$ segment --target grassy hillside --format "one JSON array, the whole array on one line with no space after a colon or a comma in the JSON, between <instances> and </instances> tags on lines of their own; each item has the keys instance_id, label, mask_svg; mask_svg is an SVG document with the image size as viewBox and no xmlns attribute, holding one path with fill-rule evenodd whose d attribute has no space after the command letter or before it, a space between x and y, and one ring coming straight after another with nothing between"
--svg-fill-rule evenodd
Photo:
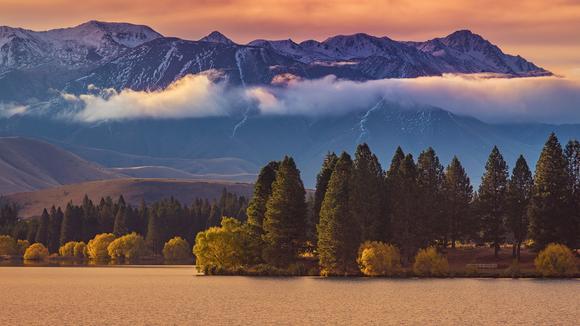
<instances>
[{"instance_id":1,"label":"grassy hillside","mask_svg":"<svg viewBox=\"0 0 580 326\"><path fill-rule=\"evenodd\" d=\"M17 137L2 137L0 141L0 194L4 194L17 192L30 191L62 185L97 180L117 178L118 174L114 171L110 171L94 163L84 160L76 155L43 141Z\"/></svg>"}]
</instances>

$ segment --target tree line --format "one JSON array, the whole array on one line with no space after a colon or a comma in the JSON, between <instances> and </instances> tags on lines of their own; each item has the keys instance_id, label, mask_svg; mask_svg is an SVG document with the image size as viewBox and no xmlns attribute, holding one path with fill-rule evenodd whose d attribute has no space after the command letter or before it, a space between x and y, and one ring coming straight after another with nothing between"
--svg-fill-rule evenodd
<instances>
[{"instance_id":1,"label":"tree line","mask_svg":"<svg viewBox=\"0 0 580 326\"><path fill-rule=\"evenodd\" d=\"M6 203L0 206L0 234L10 235L16 240L26 240L30 243L41 243L47 247L50 253L59 253L59 248L64 245L75 241L87 243L98 234L110 233L118 237L134 232L143 236L149 249L156 254L160 254L166 242L176 236L186 239L189 243L193 242L197 233L208 228L219 224L222 216L231 216L244 221L248 200L243 196L239 196L223 189L220 198L211 202L207 199L196 198L190 206L182 204L174 198L165 199L148 205L143 201L139 206L135 207L127 203L122 195L115 201L110 197L102 198L95 204L86 194L81 204L76 205L71 202L64 208L54 206L44 210L39 218L25 220L18 217L18 208L15 204Z\"/></svg>"},{"instance_id":2,"label":"tree line","mask_svg":"<svg viewBox=\"0 0 580 326\"><path fill-rule=\"evenodd\" d=\"M518 260L522 243L528 239L538 251L550 243L561 243L575 249L579 243L580 205L580 143L572 139L563 149L553 132L545 144L533 175L524 157L520 156L511 172L499 149L495 146L489 155L479 187L475 192L467 174L457 156L444 168L434 149L429 148L421 152L416 159L398 147L387 170L383 170L377 157L366 144L359 144L353 158L346 151L340 154L328 153L318 174L315 193L308 198L299 171L291 157L269 163L261 169L247 212L247 224L225 219L221 228L213 228L199 234L194 249L200 265L217 263L212 258L217 252L205 252L212 249L240 253L228 255L234 262L225 265L231 268L252 264L264 264L280 268L287 268L297 263L306 254L317 256L322 274L335 275L353 274L358 272L357 255L360 245L369 241L377 241L394 244L400 251L402 263L408 265L421 248L454 246L458 242L489 243L494 249L497 258L501 243L513 242L513 254ZM216 246L216 241L228 242L229 247Z\"/></svg>"}]
</instances>

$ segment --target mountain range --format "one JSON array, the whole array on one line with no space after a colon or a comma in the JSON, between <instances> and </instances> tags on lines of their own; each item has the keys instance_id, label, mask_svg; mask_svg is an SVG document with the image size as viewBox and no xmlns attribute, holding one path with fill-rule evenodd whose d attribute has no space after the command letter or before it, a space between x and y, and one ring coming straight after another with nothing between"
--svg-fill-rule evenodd
<instances>
[{"instance_id":1,"label":"mountain range","mask_svg":"<svg viewBox=\"0 0 580 326\"><path fill-rule=\"evenodd\" d=\"M367 80L389 78L410 78L422 76L437 76L447 73L496 73L514 77L552 75L547 71L520 57L505 54L501 49L482 37L467 30L461 30L444 37L421 42L406 42L396 41L384 36L377 37L362 33L333 36L323 41L309 40L297 43L291 40L257 40L244 44L238 44L216 31L196 41L165 37L148 26L91 21L75 27L38 32L20 28L0 27L0 101L29 101L33 98L45 100L62 90L77 93L86 93L89 84L104 88L146 90L161 89L188 74L195 74L210 70L217 71L232 84L245 85L270 84L276 76L288 74L302 78L314 79L330 75L353 80Z\"/></svg>"},{"instance_id":2,"label":"mountain range","mask_svg":"<svg viewBox=\"0 0 580 326\"><path fill-rule=\"evenodd\" d=\"M307 186L312 187L324 156L329 151L353 151L359 142L367 142L386 167L397 145L416 155L428 146L433 146L445 164L458 154L475 184L479 182L487 156L494 145L498 145L510 165L522 153L533 166L548 134L554 130L563 141L580 136L580 125L553 125L538 123L487 123L472 117L453 114L441 108L424 105L403 105L384 99L365 110L331 115L286 115L240 114L196 118L152 119L142 118L100 121L91 123L62 119L58 114L67 109L62 102L62 92L85 95L91 87L150 91L161 90L186 75L211 72L214 82L242 87L260 85L284 88L284 80L293 78L316 79L332 74L340 79L360 81L390 78L412 78L424 76L439 76L446 73L495 73L504 78L550 76L550 72L520 57L506 54L497 46L468 30L457 31L447 36L422 42L396 41L387 37L358 34L333 36L323 41L257 40L244 44L238 44L217 31L197 41L193 41L163 36L147 26L92 21L75 27L41 32L35 32L17 28L0 27L0 104L36 106L42 108L34 114L18 113L0 117L0 136L19 136L43 140L59 147L121 178L225 179L252 182L261 165L289 154L295 157Z\"/></svg>"}]
</instances>

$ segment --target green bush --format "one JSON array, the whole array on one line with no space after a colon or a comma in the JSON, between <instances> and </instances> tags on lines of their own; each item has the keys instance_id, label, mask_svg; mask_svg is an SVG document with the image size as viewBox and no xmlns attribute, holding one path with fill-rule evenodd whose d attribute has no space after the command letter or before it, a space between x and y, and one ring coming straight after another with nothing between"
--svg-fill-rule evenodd
<instances>
[{"instance_id":1,"label":"green bush","mask_svg":"<svg viewBox=\"0 0 580 326\"><path fill-rule=\"evenodd\" d=\"M0 235L0 255L6 255L11 256L17 254L17 246L16 242L11 236L5 235Z\"/></svg>"},{"instance_id":2,"label":"green bush","mask_svg":"<svg viewBox=\"0 0 580 326\"><path fill-rule=\"evenodd\" d=\"M165 243L163 250L163 255L165 260L172 261L181 261L188 260L192 258L191 250L191 246L187 241L180 237L174 237Z\"/></svg>"},{"instance_id":3,"label":"green bush","mask_svg":"<svg viewBox=\"0 0 580 326\"><path fill-rule=\"evenodd\" d=\"M401 270L401 261L400 252L398 248L390 244L383 243L383 242L372 241L363 243L359 248L357 261L362 273L367 276L391 276L399 274Z\"/></svg>"},{"instance_id":4,"label":"green bush","mask_svg":"<svg viewBox=\"0 0 580 326\"><path fill-rule=\"evenodd\" d=\"M47 258L49 254L48 250L45 246L40 243L35 243L33 244L27 248L24 254L24 259L27 260L43 260Z\"/></svg>"},{"instance_id":5,"label":"green bush","mask_svg":"<svg viewBox=\"0 0 580 326\"><path fill-rule=\"evenodd\" d=\"M414 273L418 276L445 276L448 274L449 268L447 259L442 255L438 253L436 247L431 247L419 250L415 258L415 262L413 268Z\"/></svg>"},{"instance_id":6,"label":"green bush","mask_svg":"<svg viewBox=\"0 0 580 326\"><path fill-rule=\"evenodd\" d=\"M566 245L552 243L539 253L534 262L537 271L544 277L561 277L572 276L577 272L576 259L570 249Z\"/></svg>"},{"instance_id":7,"label":"green bush","mask_svg":"<svg viewBox=\"0 0 580 326\"><path fill-rule=\"evenodd\" d=\"M99 261L108 260L110 257L107 249L109 245L115 238L114 234L110 233L103 233L97 235L92 239L88 243L86 249L88 258Z\"/></svg>"},{"instance_id":8,"label":"green bush","mask_svg":"<svg viewBox=\"0 0 580 326\"><path fill-rule=\"evenodd\" d=\"M142 236L134 232L129 234L125 235L114 240L108 245L107 250L109 255L111 259L132 260L137 260L146 253L146 246L145 241Z\"/></svg>"}]
</instances>

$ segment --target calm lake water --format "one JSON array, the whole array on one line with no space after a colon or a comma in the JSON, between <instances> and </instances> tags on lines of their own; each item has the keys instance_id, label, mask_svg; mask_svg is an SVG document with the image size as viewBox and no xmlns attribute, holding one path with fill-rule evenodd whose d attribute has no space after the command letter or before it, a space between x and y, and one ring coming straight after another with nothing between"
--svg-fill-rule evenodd
<instances>
[{"instance_id":1,"label":"calm lake water","mask_svg":"<svg viewBox=\"0 0 580 326\"><path fill-rule=\"evenodd\" d=\"M286 325L322 324L327 325L430 325L434 324L475 325L578 325L580 320L580 280L445 279L423 280L354 279L290 278L214 277L194 276L194 270L188 266L136 267L0 267L0 325L105 325L109 324L166 325L181 324L196 325L225 324Z\"/></svg>"}]
</instances>

